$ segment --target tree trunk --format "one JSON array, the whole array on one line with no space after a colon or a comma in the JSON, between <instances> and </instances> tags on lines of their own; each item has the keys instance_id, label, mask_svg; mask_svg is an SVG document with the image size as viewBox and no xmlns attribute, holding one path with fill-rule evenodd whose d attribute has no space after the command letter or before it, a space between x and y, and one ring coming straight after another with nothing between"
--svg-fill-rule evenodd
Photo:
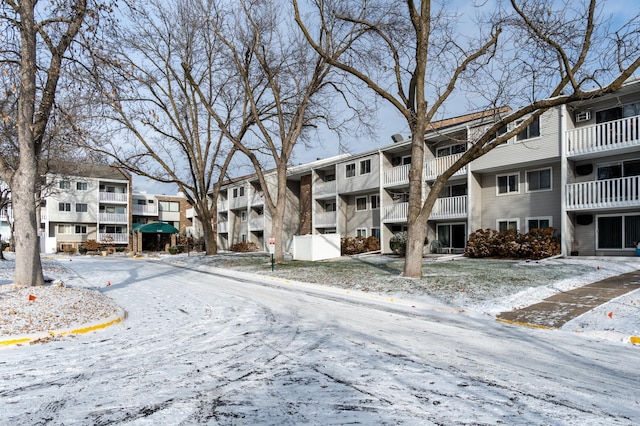
<instances>
[{"instance_id":1,"label":"tree trunk","mask_svg":"<svg viewBox=\"0 0 640 426\"><path fill-rule=\"evenodd\" d=\"M39 228L36 218L36 207L34 197L38 171L35 159L28 160L23 157L17 170L12 183L12 198L15 220L14 224L15 250L16 255L14 283L19 286L37 286L44 285L40 254L40 241L37 232Z\"/></svg>"},{"instance_id":2,"label":"tree trunk","mask_svg":"<svg viewBox=\"0 0 640 426\"><path fill-rule=\"evenodd\" d=\"M278 202L276 206L276 211L272 213L272 234L275 239L275 248L274 259L275 263L281 264L284 263L284 246L283 229L284 207L284 203Z\"/></svg>"}]
</instances>

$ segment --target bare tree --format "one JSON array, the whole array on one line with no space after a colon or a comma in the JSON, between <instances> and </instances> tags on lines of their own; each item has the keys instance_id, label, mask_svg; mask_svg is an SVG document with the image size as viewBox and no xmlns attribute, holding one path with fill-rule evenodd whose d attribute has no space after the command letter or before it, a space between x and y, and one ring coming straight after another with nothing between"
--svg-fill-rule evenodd
<instances>
[{"instance_id":1,"label":"bare tree","mask_svg":"<svg viewBox=\"0 0 640 426\"><path fill-rule=\"evenodd\" d=\"M0 160L0 177L11 187L13 208L15 215L14 235L16 256L15 283L22 286L44 285L44 281L41 266L35 196L39 179L39 162L64 68L68 61L72 46L89 15L96 20L99 14L100 5L89 6L87 0L50 2L45 4L32 0L5 0L0 3L0 26L2 33L3 47L0 52L1 74L5 100L1 103L2 109L1 115L6 130L15 135L15 140L2 142L2 156Z\"/></svg>"},{"instance_id":2,"label":"bare tree","mask_svg":"<svg viewBox=\"0 0 640 426\"><path fill-rule=\"evenodd\" d=\"M332 65L358 79L399 111L406 120L412 136L412 161L409 176L408 244L403 276L422 277L422 255L427 223L436 199L450 177L461 168L517 134L550 108L615 91L635 72L640 64L638 52L638 15L617 31L609 31L609 22L600 18L604 11L595 0L579 5L569 1L553 2L542 0L512 0L502 9L493 10L488 2L473 6L476 22L467 15L459 14L449 6L425 0L374 1L313 0L313 14L302 16L297 0L293 0L296 20L310 45ZM493 110L511 103L518 105L508 114L495 117L494 124L472 140L468 150L430 186L425 184L423 165L425 154L424 136L430 125L465 95L472 96L473 110ZM349 43L339 58L325 47ZM508 124L510 129L507 133L498 132Z\"/></svg>"},{"instance_id":3,"label":"bare tree","mask_svg":"<svg viewBox=\"0 0 640 426\"><path fill-rule=\"evenodd\" d=\"M202 104L214 105L233 137L241 139L247 130L247 123L236 124L234 115L239 108L236 93L237 77L228 71L228 65L219 55L219 43L206 23L215 16L209 1L205 0L172 1L152 0L134 3L126 10L127 20L113 35L112 42L96 55L99 59L91 73L91 83L101 98L97 100L96 129L103 128L102 132L94 132L91 140L93 149L112 158L126 169L159 182L176 184L193 207L203 227L206 254L217 253L217 200L221 183L226 177L236 149L227 140ZM195 91L185 75L181 64L188 64L192 79L197 80L199 92Z\"/></svg>"},{"instance_id":4,"label":"bare tree","mask_svg":"<svg viewBox=\"0 0 640 426\"><path fill-rule=\"evenodd\" d=\"M240 78L243 101L244 122L251 123L252 132L244 136L231 133L225 120L213 107L210 112L224 133L239 151L248 157L255 170L265 196L265 201L272 218L272 233L275 239L275 261L280 263L284 260L283 243L283 224L287 202L287 171L294 148L300 141L304 142L309 130L319 125L335 128L331 97L337 88L342 91L341 83L332 79L333 75L328 61L310 48L295 26L291 26L286 19L288 15L281 2L241 0L234 5L224 2L218 2L215 19L210 20L212 29L227 49L234 73ZM276 184L271 186L265 176L266 171L275 169ZM199 87L198 82L193 79L193 87ZM191 67L184 67L190 73Z\"/></svg>"}]
</instances>

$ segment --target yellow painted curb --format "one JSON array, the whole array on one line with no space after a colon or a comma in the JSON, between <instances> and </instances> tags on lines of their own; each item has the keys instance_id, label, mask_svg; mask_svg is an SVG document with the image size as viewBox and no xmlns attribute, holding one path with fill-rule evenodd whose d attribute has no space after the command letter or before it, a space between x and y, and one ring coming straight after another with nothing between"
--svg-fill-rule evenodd
<instances>
[{"instance_id":1,"label":"yellow painted curb","mask_svg":"<svg viewBox=\"0 0 640 426\"><path fill-rule=\"evenodd\" d=\"M554 330L555 328L547 326L541 325L532 324L523 322L513 321L500 318L496 318L496 321L512 325L522 326L530 328L537 329Z\"/></svg>"},{"instance_id":2,"label":"yellow painted curb","mask_svg":"<svg viewBox=\"0 0 640 426\"><path fill-rule=\"evenodd\" d=\"M640 345L640 337L636 336L630 336L629 341L632 344L636 345Z\"/></svg>"},{"instance_id":3,"label":"yellow painted curb","mask_svg":"<svg viewBox=\"0 0 640 426\"><path fill-rule=\"evenodd\" d=\"M0 340L0 347L5 346L9 346L23 344L49 337L56 336L63 336L77 334L82 334L106 328L110 326L125 320L127 316L126 311L122 310L117 316L117 317L112 319L108 319L106 322L88 325L77 328L73 328L56 331L57 330L49 330L45 332L34 334L19 336L14 336L4 340Z\"/></svg>"}]
</instances>

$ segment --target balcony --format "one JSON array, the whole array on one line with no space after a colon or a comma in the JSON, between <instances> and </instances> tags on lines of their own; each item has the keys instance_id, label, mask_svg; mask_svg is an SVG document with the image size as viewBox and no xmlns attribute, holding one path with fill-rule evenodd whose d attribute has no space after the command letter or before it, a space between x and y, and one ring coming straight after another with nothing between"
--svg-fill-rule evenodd
<instances>
[{"instance_id":1,"label":"balcony","mask_svg":"<svg viewBox=\"0 0 640 426\"><path fill-rule=\"evenodd\" d=\"M467 218L467 195L463 196L459 196L442 198L438 198L435 203L430 216L430 220L438 220L462 218Z\"/></svg>"},{"instance_id":2,"label":"balcony","mask_svg":"<svg viewBox=\"0 0 640 426\"><path fill-rule=\"evenodd\" d=\"M127 193L105 192L99 192L99 201L126 203L128 202L129 195Z\"/></svg>"},{"instance_id":3,"label":"balcony","mask_svg":"<svg viewBox=\"0 0 640 426\"><path fill-rule=\"evenodd\" d=\"M425 165L424 176L424 180L435 180L438 176L442 174L454 164L458 159L462 157L463 153L457 154L441 157L426 161ZM452 176L461 176L466 174L466 166L464 166Z\"/></svg>"},{"instance_id":4,"label":"balcony","mask_svg":"<svg viewBox=\"0 0 640 426\"><path fill-rule=\"evenodd\" d=\"M574 129L566 131L566 142L567 140L566 154L568 157L592 154L616 150L640 147L640 116L634 116L604 123Z\"/></svg>"},{"instance_id":5,"label":"balcony","mask_svg":"<svg viewBox=\"0 0 640 426\"><path fill-rule=\"evenodd\" d=\"M150 205L148 204L141 205L133 204L132 209L132 213L133 215L144 216L157 216L158 212L157 205L153 204Z\"/></svg>"},{"instance_id":6,"label":"balcony","mask_svg":"<svg viewBox=\"0 0 640 426\"><path fill-rule=\"evenodd\" d=\"M223 221L225 222L218 222L217 225L217 232L220 233L228 233L229 231L229 222L227 221Z\"/></svg>"},{"instance_id":7,"label":"balcony","mask_svg":"<svg viewBox=\"0 0 640 426\"><path fill-rule=\"evenodd\" d=\"M433 159L425 161L425 166L423 172L423 176L425 180L434 180L443 173L457 161L463 154L463 153L456 154ZM411 165L407 164L408 165L397 166L390 169L385 169L383 177L383 185L386 187L408 185L409 181L409 172ZM462 176L466 174L466 165L456 172L453 176Z\"/></svg>"},{"instance_id":8,"label":"balcony","mask_svg":"<svg viewBox=\"0 0 640 426\"><path fill-rule=\"evenodd\" d=\"M264 230L264 216L263 216L249 220L249 230L253 231L257 231Z\"/></svg>"},{"instance_id":9,"label":"balcony","mask_svg":"<svg viewBox=\"0 0 640 426\"><path fill-rule=\"evenodd\" d=\"M314 216L314 228L325 228L330 227L332 228L337 226L337 211L329 211L327 212L321 212L315 215Z\"/></svg>"},{"instance_id":10,"label":"balcony","mask_svg":"<svg viewBox=\"0 0 640 426\"><path fill-rule=\"evenodd\" d=\"M217 210L220 212L228 211L229 207L229 203L228 200L218 200L217 205Z\"/></svg>"},{"instance_id":11,"label":"balcony","mask_svg":"<svg viewBox=\"0 0 640 426\"><path fill-rule=\"evenodd\" d=\"M313 187L313 195L317 198L321 197L334 196L337 192L337 180L325 182L321 181L317 182Z\"/></svg>"},{"instance_id":12,"label":"balcony","mask_svg":"<svg viewBox=\"0 0 640 426\"><path fill-rule=\"evenodd\" d=\"M566 208L570 211L613 208L632 207L640 207L640 176L632 176L628 177L587 182L568 184L566 186Z\"/></svg>"},{"instance_id":13,"label":"balcony","mask_svg":"<svg viewBox=\"0 0 640 426\"><path fill-rule=\"evenodd\" d=\"M129 240L129 235L126 233L98 233L98 242L103 243L128 244Z\"/></svg>"},{"instance_id":14,"label":"balcony","mask_svg":"<svg viewBox=\"0 0 640 426\"><path fill-rule=\"evenodd\" d=\"M265 198L264 197L264 192L259 191L261 192L255 192L252 196L251 201L251 205L253 206L260 205L264 205Z\"/></svg>"},{"instance_id":15,"label":"balcony","mask_svg":"<svg viewBox=\"0 0 640 426\"><path fill-rule=\"evenodd\" d=\"M197 215L194 208L188 208L185 213L186 218L188 219L192 219L196 217L197 217Z\"/></svg>"},{"instance_id":16,"label":"balcony","mask_svg":"<svg viewBox=\"0 0 640 426\"><path fill-rule=\"evenodd\" d=\"M119 224L127 224L129 218L127 214L111 213L99 213L99 219L100 223Z\"/></svg>"},{"instance_id":17,"label":"balcony","mask_svg":"<svg viewBox=\"0 0 640 426\"><path fill-rule=\"evenodd\" d=\"M389 205L383 206L382 213L382 222L406 222L407 220L409 202L404 202L402 203L396 203Z\"/></svg>"}]
</instances>

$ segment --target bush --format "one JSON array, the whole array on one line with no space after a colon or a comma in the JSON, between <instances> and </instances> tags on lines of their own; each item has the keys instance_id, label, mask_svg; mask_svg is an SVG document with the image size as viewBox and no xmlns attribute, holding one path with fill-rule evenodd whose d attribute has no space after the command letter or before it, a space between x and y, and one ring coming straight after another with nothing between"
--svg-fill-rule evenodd
<instances>
[{"instance_id":1,"label":"bush","mask_svg":"<svg viewBox=\"0 0 640 426\"><path fill-rule=\"evenodd\" d=\"M372 236L364 238L365 237L356 236L358 237L351 237L341 238L341 255L351 255L369 252L376 251L380 250L380 242L378 238Z\"/></svg>"},{"instance_id":2,"label":"bush","mask_svg":"<svg viewBox=\"0 0 640 426\"><path fill-rule=\"evenodd\" d=\"M391 238L390 241L390 248L393 253L399 255L404 256L406 253L406 248L408 239L408 235L406 231L396 232Z\"/></svg>"},{"instance_id":3,"label":"bush","mask_svg":"<svg viewBox=\"0 0 640 426\"><path fill-rule=\"evenodd\" d=\"M238 242L230 247L230 251L239 252L253 252L258 251L258 249L257 245L253 242Z\"/></svg>"},{"instance_id":4,"label":"bush","mask_svg":"<svg viewBox=\"0 0 640 426\"><path fill-rule=\"evenodd\" d=\"M509 230L503 233L490 229L478 230L470 235L464 253L465 256L473 258L495 257L504 258L515 258L540 259L556 255L561 253L561 248L559 240L553 228L548 228L544 229L534 229L524 235L514 230Z\"/></svg>"},{"instance_id":5,"label":"bush","mask_svg":"<svg viewBox=\"0 0 640 426\"><path fill-rule=\"evenodd\" d=\"M100 249L101 245L101 244L96 241L96 240L90 239L92 240L88 240L82 245L89 251L97 251Z\"/></svg>"},{"instance_id":6,"label":"bush","mask_svg":"<svg viewBox=\"0 0 640 426\"><path fill-rule=\"evenodd\" d=\"M86 246L82 245L78 247L78 251L81 255L85 255L86 254L88 250Z\"/></svg>"}]
</instances>

